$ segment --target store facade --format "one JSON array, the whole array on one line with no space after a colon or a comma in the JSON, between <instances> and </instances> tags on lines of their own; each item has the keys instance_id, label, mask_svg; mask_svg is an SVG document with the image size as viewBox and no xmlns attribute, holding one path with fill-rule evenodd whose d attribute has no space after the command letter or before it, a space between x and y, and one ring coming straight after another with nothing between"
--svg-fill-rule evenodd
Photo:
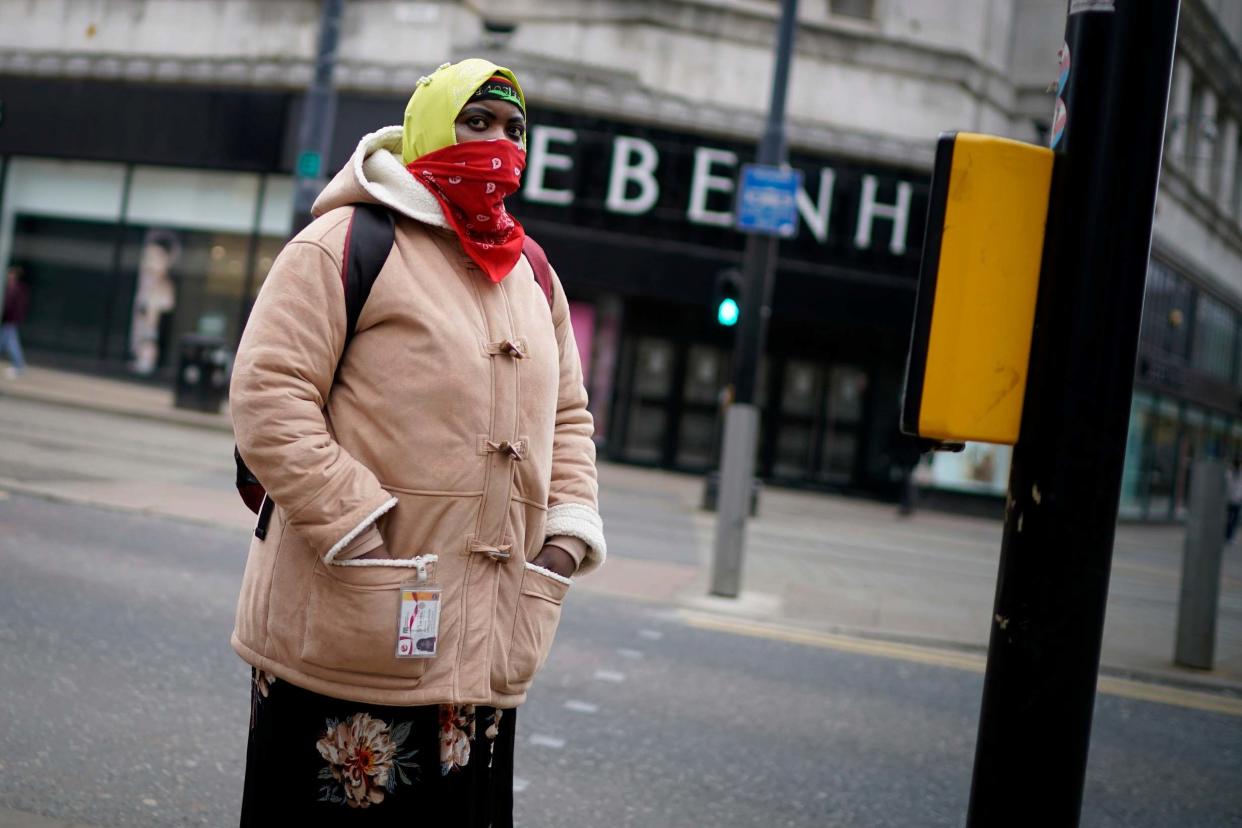
<instances>
[{"instance_id":1,"label":"store facade","mask_svg":"<svg viewBox=\"0 0 1242 828\"><path fill-rule=\"evenodd\" d=\"M24 333L30 352L47 363L167 382L175 369L176 342L190 332L237 341L251 303L291 228L293 144L300 101L285 93L33 79L5 80L5 128L0 134L3 176L0 205L0 259L24 265L32 281L32 309ZM540 108L536 100L524 190L512 209L549 252L569 294L604 454L618 460L697 472L715 467L720 400L729 377L732 331L717 325L711 305L716 273L739 264L743 239L731 229L732 180L753 149L729 139ZM787 483L883 493L900 473L892 463L896 410L926 206L926 173L795 152L791 161L804 172L799 238L783 243L762 385L764 423L759 467L765 477ZM360 135L397 120L405 101L392 96L343 95L339 103L331 168L342 166Z\"/></svg>"}]
</instances>

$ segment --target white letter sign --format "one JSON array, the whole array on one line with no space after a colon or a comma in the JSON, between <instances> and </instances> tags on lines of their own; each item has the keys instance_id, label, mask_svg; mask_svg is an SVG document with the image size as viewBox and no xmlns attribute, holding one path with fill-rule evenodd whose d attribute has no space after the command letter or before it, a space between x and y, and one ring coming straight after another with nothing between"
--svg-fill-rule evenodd
<instances>
[{"instance_id":1,"label":"white letter sign","mask_svg":"<svg viewBox=\"0 0 1242 828\"><path fill-rule=\"evenodd\" d=\"M726 150L698 147L695 151L690 201L687 216L691 222L727 227L732 227L733 221L732 212L708 210L706 206L708 194L712 192L731 193L734 189L734 178L711 174L713 166L718 164L736 167L738 159L736 153Z\"/></svg>"},{"instance_id":2,"label":"white letter sign","mask_svg":"<svg viewBox=\"0 0 1242 828\"><path fill-rule=\"evenodd\" d=\"M564 206L573 203L574 193L570 190L549 189L544 184L545 171L549 169L566 171L572 169L573 159L567 155L555 153L549 150L549 144L554 141L564 144L572 144L576 142L577 135L573 130L551 126L536 126L531 131L523 192L524 198L530 201Z\"/></svg>"},{"instance_id":3,"label":"white letter sign","mask_svg":"<svg viewBox=\"0 0 1242 828\"><path fill-rule=\"evenodd\" d=\"M818 193L818 203L813 203L803 187L799 189L796 195L798 208L802 218L816 240L821 244L827 242L835 178L835 172L830 168L825 167L820 170L820 183Z\"/></svg>"},{"instance_id":4,"label":"white letter sign","mask_svg":"<svg viewBox=\"0 0 1242 828\"><path fill-rule=\"evenodd\" d=\"M863 185L856 232L854 240L855 246L861 249L870 248L873 222L877 217L894 221L889 249L893 255L900 255L905 252L908 221L912 195L912 186L907 182L901 181L897 183L897 204L880 204L875 201L878 184L877 177L866 174L863 178Z\"/></svg>"},{"instance_id":5,"label":"white letter sign","mask_svg":"<svg viewBox=\"0 0 1242 828\"><path fill-rule=\"evenodd\" d=\"M659 197L660 187L655 175L659 160L658 152L653 144L641 138L626 136L617 136L613 143L613 154L605 207L612 212L634 215L645 213L655 205ZM638 192L635 196L626 196L629 183L637 184ZM637 156L637 164L631 164L633 156Z\"/></svg>"}]
</instances>

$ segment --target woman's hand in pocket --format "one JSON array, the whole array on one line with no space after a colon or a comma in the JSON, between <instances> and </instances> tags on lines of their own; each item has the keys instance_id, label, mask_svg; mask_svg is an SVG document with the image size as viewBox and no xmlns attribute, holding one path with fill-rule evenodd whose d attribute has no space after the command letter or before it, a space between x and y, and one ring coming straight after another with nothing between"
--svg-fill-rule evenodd
<instances>
[{"instance_id":1,"label":"woman's hand in pocket","mask_svg":"<svg viewBox=\"0 0 1242 828\"><path fill-rule=\"evenodd\" d=\"M535 559L531 563L567 578L573 575L577 567L575 560L568 552L558 546L552 545L545 545Z\"/></svg>"}]
</instances>

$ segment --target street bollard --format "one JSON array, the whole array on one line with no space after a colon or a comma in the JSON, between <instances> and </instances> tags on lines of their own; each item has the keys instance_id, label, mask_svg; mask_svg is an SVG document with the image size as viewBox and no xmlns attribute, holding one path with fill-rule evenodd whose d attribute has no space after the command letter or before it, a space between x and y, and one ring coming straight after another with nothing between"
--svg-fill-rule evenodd
<instances>
[{"instance_id":1,"label":"street bollard","mask_svg":"<svg viewBox=\"0 0 1242 828\"><path fill-rule=\"evenodd\" d=\"M1204 460L1195 464L1192 469L1189 511L1187 520L1174 661L1179 665L1206 670L1212 670L1226 518L1226 489L1224 464L1218 460Z\"/></svg>"}]
</instances>

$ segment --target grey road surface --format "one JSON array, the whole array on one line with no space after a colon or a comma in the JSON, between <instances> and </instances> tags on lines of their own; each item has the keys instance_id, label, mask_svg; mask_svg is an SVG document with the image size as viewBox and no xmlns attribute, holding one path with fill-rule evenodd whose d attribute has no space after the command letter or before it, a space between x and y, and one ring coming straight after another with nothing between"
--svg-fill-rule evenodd
<instances>
[{"instance_id":1,"label":"grey road surface","mask_svg":"<svg viewBox=\"0 0 1242 828\"><path fill-rule=\"evenodd\" d=\"M519 719L516 819L522 826L696 826L951 826L963 823L981 682L978 673L697 628L666 604L642 603L581 591L571 595L556 649ZM227 645L247 533L13 495L0 498L0 823L18 825L25 812L92 826L230 825L236 823L248 706L247 671ZM1101 695L1097 707L1083 824L1090 826L1242 826L1242 717Z\"/></svg>"}]
</instances>

